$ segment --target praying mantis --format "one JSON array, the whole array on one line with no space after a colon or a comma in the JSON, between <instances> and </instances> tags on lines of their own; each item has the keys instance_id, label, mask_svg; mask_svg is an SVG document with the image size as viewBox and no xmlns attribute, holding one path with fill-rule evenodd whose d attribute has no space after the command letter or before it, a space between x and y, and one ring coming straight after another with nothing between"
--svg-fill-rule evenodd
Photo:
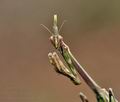
<instances>
[{"instance_id":1,"label":"praying mantis","mask_svg":"<svg viewBox=\"0 0 120 102\"><path fill-rule=\"evenodd\" d=\"M76 59L71 52L69 47L65 43L63 40L63 37L59 34L60 30L61 29L64 23L64 21L62 24L60 28L60 29L58 29L57 22L57 16L55 13L53 21L53 33L45 26L42 24L41 25L45 28L52 34L50 38L50 41L56 50L60 51L59 52L62 56L64 60L67 65L67 68L60 58L56 52L50 53L48 55L49 60L52 65L53 65L56 72L61 74L71 79L71 80L75 85L79 85L81 82L77 74L77 72L79 73L82 78L94 93L96 97L97 101L98 102L118 102L114 95L113 90L112 92L112 88L109 88L108 91L105 89L100 87L90 76L79 63ZM80 97L82 101L83 102L88 102L88 100L86 96L81 92L80 93Z\"/></svg>"}]
</instances>

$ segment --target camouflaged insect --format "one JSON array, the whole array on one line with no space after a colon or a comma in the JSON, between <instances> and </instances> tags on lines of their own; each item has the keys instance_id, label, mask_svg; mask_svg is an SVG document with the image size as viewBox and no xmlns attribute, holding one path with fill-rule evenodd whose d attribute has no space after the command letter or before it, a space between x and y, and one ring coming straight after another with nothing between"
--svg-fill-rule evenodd
<instances>
[{"instance_id":1,"label":"camouflaged insect","mask_svg":"<svg viewBox=\"0 0 120 102\"><path fill-rule=\"evenodd\" d=\"M83 79L90 88L95 94L97 102L118 102L114 95L114 94L111 88L108 89L108 91L105 89L100 87L89 75L79 63L75 58L71 52L68 46L64 43L63 38L59 33L59 32L62 27L62 25L59 30L57 24L57 23L57 16L55 13L53 23L53 34L46 26L42 25L43 26L53 35L50 38L50 40L52 44L55 48L56 49L59 51L62 56L64 60L67 65L67 68L65 65L61 60L56 52L52 53L49 53L48 55L50 62L54 67L56 71L57 72L68 77L69 78L73 81L75 85L79 85L81 82L77 74L77 71ZM82 101L83 102L88 102L88 100L86 96L82 93L80 91L80 97Z\"/></svg>"}]
</instances>

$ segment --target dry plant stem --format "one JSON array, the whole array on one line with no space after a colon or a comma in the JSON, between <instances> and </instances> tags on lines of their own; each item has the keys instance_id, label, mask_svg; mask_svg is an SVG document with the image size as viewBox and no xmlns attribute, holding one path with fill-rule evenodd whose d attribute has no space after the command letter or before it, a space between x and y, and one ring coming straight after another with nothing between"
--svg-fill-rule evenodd
<instances>
[{"instance_id":1,"label":"dry plant stem","mask_svg":"<svg viewBox=\"0 0 120 102\"><path fill-rule=\"evenodd\" d=\"M116 100L113 92L111 88L109 88L108 92L109 90L109 100L110 98L109 102L116 102Z\"/></svg>"},{"instance_id":2,"label":"dry plant stem","mask_svg":"<svg viewBox=\"0 0 120 102\"><path fill-rule=\"evenodd\" d=\"M97 92L100 88L101 90L100 86L98 86L95 82L88 74L78 62L73 55L70 50L68 46L62 41L61 40L60 49L59 50L63 57L65 58L64 52L66 52L70 55L68 56L72 56L70 57L71 59L72 66L73 64L74 66L78 72L84 80L90 87L94 92Z\"/></svg>"},{"instance_id":3,"label":"dry plant stem","mask_svg":"<svg viewBox=\"0 0 120 102\"><path fill-rule=\"evenodd\" d=\"M109 93L105 90L107 89L102 88L97 84L96 83L89 75L83 68L75 58L71 52L69 48L63 41L64 40L60 40L59 48L57 48L57 49L61 54L66 62L67 62L67 63L69 67L69 64L74 66L74 67L78 72L87 84L96 94L97 99L99 102L103 101L101 102L109 102L109 100L115 100L111 102L117 102L117 100L116 100L112 91L112 89L108 89L110 90ZM112 93L111 96L109 95L110 91Z\"/></svg>"},{"instance_id":4,"label":"dry plant stem","mask_svg":"<svg viewBox=\"0 0 120 102\"><path fill-rule=\"evenodd\" d=\"M82 101L83 102L89 102L86 96L81 92L80 93L80 97Z\"/></svg>"}]
</instances>

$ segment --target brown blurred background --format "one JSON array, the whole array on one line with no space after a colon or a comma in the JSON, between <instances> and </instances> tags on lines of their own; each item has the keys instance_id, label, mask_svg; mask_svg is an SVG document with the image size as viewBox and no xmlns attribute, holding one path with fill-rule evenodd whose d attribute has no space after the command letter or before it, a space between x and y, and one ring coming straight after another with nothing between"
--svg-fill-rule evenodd
<instances>
[{"instance_id":1,"label":"brown blurred background","mask_svg":"<svg viewBox=\"0 0 120 102\"><path fill-rule=\"evenodd\" d=\"M72 51L78 60L89 74L96 80L98 84L107 89L111 86L114 90L116 97L119 98L120 92L120 44L120 0L57 0L0 0L0 102L80 102L78 95L80 91L84 92L88 97L91 102L95 102L94 94L92 92L84 82L83 82L81 86L74 86L72 82L68 79L60 75L56 74L49 62L47 56L48 52L54 50L48 39L50 35L44 28L40 26L41 23L45 24L49 28L52 30L52 26L53 14L57 13L59 17L59 26L63 20L67 20L67 21L61 31L62 36L64 36L64 40L70 47Z\"/></svg>"}]
</instances>

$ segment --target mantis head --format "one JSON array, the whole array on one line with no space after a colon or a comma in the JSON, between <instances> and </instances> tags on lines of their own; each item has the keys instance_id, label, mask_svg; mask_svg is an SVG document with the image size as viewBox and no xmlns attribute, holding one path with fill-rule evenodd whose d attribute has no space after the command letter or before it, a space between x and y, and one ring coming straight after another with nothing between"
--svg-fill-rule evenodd
<instances>
[{"instance_id":1,"label":"mantis head","mask_svg":"<svg viewBox=\"0 0 120 102\"><path fill-rule=\"evenodd\" d=\"M50 38L51 43L53 44L56 49L58 49L60 46L61 41L63 41L63 38L59 33L62 27L66 21L64 20L59 29L58 30L57 21L57 15L55 13L53 20L53 32L50 31L45 25L41 24L45 29L46 29L52 34Z\"/></svg>"}]
</instances>

